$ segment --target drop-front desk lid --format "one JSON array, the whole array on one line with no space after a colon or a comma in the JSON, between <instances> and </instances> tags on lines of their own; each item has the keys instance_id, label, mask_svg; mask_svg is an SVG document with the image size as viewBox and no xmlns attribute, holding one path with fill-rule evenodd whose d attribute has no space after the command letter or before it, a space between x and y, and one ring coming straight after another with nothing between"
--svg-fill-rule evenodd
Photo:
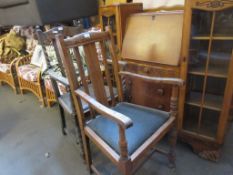
<instances>
[{"instance_id":1,"label":"drop-front desk lid","mask_svg":"<svg viewBox=\"0 0 233 175\"><path fill-rule=\"evenodd\" d=\"M129 17L127 22L126 31L123 43L122 51L122 55L121 55L123 59L132 60L155 63L164 64L173 66L177 66L180 60L182 39L183 21L183 11L174 11L172 12L164 12L142 13L134 14Z\"/></svg>"}]
</instances>

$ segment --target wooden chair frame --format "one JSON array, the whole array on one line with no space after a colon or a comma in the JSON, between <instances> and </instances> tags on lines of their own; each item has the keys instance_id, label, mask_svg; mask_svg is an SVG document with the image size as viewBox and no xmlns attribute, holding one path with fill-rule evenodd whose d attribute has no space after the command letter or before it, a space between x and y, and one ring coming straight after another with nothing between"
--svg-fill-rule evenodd
<instances>
[{"instance_id":1,"label":"wooden chair frame","mask_svg":"<svg viewBox=\"0 0 233 175\"><path fill-rule=\"evenodd\" d=\"M75 126L74 127L76 133L75 134L75 139L76 143L79 143L81 148L81 156L84 157L82 142L80 129L78 123L76 113L74 109L74 105L71 97L70 106L66 104L68 102L63 100L62 96L70 95L70 90L68 80L67 80L63 65L58 50L55 39L55 36L59 34L64 38L68 36L72 36L81 32L83 30L79 27L75 27L61 26L60 27L56 27L49 30L45 32L40 31L42 30L37 30L37 34L39 42L41 45L44 52L46 61L48 66L48 68L47 72L50 78L50 80L52 84L53 91L45 87L45 92L46 96L47 104L50 108L53 103L58 102L59 109L61 120L61 126L63 135L64 135L68 134L66 128L67 124L66 126L65 112L71 116L72 121ZM48 53L46 47L51 45L53 46L56 56L57 62L61 72L61 75L59 75L51 69L51 67ZM59 90L58 83L58 82L62 84L66 89L67 90L66 94L61 94Z\"/></svg>"},{"instance_id":2,"label":"wooden chair frame","mask_svg":"<svg viewBox=\"0 0 233 175\"><path fill-rule=\"evenodd\" d=\"M42 104L43 108L45 106L44 97L42 90L43 85L42 82L41 75L41 71L38 71L37 80L38 81L34 82L26 80L19 76L18 70L20 66L30 64L32 55L28 55L28 56L23 57L19 59L16 63L16 68L18 76L17 75L18 79L20 92L23 95L25 90L32 92L39 100Z\"/></svg>"},{"instance_id":3,"label":"wooden chair frame","mask_svg":"<svg viewBox=\"0 0 233 175\"><path fill-rule=\"evenodd\" d=\"M82 29L78 27L74 27L60 26L61 27L56 27L49 30L45 32L40 31L42 30L37 30L37 35L39 43L42 47L44 52L48 67L50 67L50 65L48 55L46 48L46 45L52 45L54 48L56 56L58 63L58 65L61 70L62 76L65 77L65 73L63 67L63 65L58 52L55 40L55 36L58 34L62 34L64 38L65 37L68 36L72 36L76 34L81 33ZM57 102L57 97L56 97L58 94L57 95L51 90L45 87L46 100L48 107L51 107L53 103ZM64 84L61 82L60 82L60 83Z\"/></svg>"},{"instance_id":4,"label":"wooden chair frame","mask_svg":"<svg viewBox=\"0 0 233 175\"><path fill-rule=\"evenodd\" d=\"M95 33L91 32L75 36L64 40L61 36L57 36L57 45L67 73L73 99L77 113L82 136L85 155L85 159L90 171L100 175L100 172L95 167L92 162L90 150L89 139L113 162L124 175L132 175L152 152L157 151L166 155L167 155L171 164L175 164L174 146L175 148L177 133L175 127L176 123L178 95L179 86L182 86L184 82L180 79L172 78L151 77L123 71L120 71L118 62L113 47L113 40L109 32L101 32ZM168 120L131 155L129 155L125 132L127 128L131 127L133 124L132 120L126 116L109 108L110 104L107 99L104 90L104 83L98 63L97 53L93 45L97 42L101 43L101 48L103 56L103 62L106 68L108 63L105 52L105 40L108 43L111 55L115 79L118 91L118 100L119 102L123 101L123 97L121 77L124 76L129 76L151 82L168 84L173 85L171 100L170 106L171 106L170 116ZM95 111L102 116L111 120L117 124L119 128L119 141L120 154L116 153L111 147L86 124L84 113L82 109L81 99L88 103L91 109ZM82 64L78 50L75 48L83 45L85 53L90 77L94 90L96 99L92 98L89 94L85 76L82 68ZM75 54L79 68L84 91L80 90L70 56L68 51L71 47L75 50ZM168 153L154 148L157 142L167 133L170 133L171 137L170 142L171 147ZM111 96L111 104L113 107L116 103L112 88L113 86L109 74L108 69L106 69L105 74L110 92Z\"/></svg>"},{"instance_id":5,"label":"wooden chair frame","mask_svg":"<svg viewBox=\"0 0 233 175\"><path fill-rule=\"evenodd\" d=\"M8 73L0 72L0 85L2 85L4 83L8 84L14 91L17 95L18 91L17 93L17 86L18 86L16 70L15 67L16 69L15 65L17 61L20 57L15 58L11 63L10 66L10 72Z\"/></svg>"}]
</instances>

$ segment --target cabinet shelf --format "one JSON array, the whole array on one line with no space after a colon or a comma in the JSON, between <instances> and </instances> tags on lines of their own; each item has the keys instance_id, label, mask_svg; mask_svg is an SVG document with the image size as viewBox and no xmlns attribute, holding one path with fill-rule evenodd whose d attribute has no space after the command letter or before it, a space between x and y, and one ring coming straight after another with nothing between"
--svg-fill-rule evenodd
<instances>
[{"instance_id":1,"label":"cabinet shelf","mask_svg":"<svg viewBox=\"0 0 233 175\"><path fill-rule=\"evenodd\" d=\"M189 74L204 76L206 75L211 77L222 78L227 78L228 76L228 68L231 56L231 55L227 53L217 52L211 52L210 56L210 60L207 73L206 72L205 63L195 63L195 65L191 65L188 72L189 72ZM200 51L197 56L203 60L206 60L208 56L208 52L206 51Z\"/></svg>"},{"instance_id":2,"label":"cabinet shelf","mask_svg":"<svg viewBox=\"0 0 233 175\"><path fill-rule=\"evenodd\" d=\"M227 78L227 69L225 69L221 67L220 68L218 67L209 67L207 74L207 76L219 78ZM196 75L205 76L206 72L205 74L205 67L194 67L190 68L189 74Z\"/></svg>"},{"instance_id":3,"label":"cabinet shelf","mask_svg":"<svg viewBox=\"0 0 233 175\"><path fill-rule=\"evenodd\" d=\"M209 40L210 38L210 36L205 36L202 35L198 36L193 36L192 39L195 40Z\"/></svg>"},{"instance_id":4,"label":"cabinet shelf","mask_svg":"<svg viewBox=\"0 0 233 175\"><path fill-rule=\"evenodd\" d=\"M212 40L233 40L233 36L226 36L216 35L212 37ZM195 40L210 40L211 38L211 37L207 35L205 36L199 35L201 36L193 36L192 39Z\"/></svg>"},{"instance_id":5,"label":"cabinet shelf","mask_svg":"<svg viewBox=\"0 0 233 175\"><path fill-rule=\"evenodd\" d=\"M214 95L210 94L206 94L205 96L204 105L203 103L203 108L204 108L217 111L221 111L223 101L223 97L221 96ZM201 107L201 102L202 94L198 92L190 92L190 93L186 101L186 104L192 105L194 106Z\"/></svg>"}]
</instances>

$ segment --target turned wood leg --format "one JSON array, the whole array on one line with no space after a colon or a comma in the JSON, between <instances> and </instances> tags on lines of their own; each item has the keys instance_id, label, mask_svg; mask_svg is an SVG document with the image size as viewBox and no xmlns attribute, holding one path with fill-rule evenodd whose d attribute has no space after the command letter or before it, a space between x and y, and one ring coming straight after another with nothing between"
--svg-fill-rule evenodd
<instances>
[{"instance_id":1,"label":"turned wood leg","mask_svg":"<svg viewBox=\"0 0 233 175\"><path fill-rule=\"evenodd\" d=\"M62 106L59 105L60 115L61 119L61 123L62 131L63 135L66 135L67 134L65 130L66 128L66 124L65 117L64 108L63 110Z\"/></svg>"},{"instance_id":2,"label":"turned wood leg","mask_svg":"<svg viewBox=\"0 0 233 175\"><path fill-rule=\"evenodd\" d=\"M2 81L0 81L0 86L2 86Z\"/></svg>"},{"instance_id":3,"label":"turned wood leg","mask_svg":"<svg viewBox=\"0 0 233 175\"><path fill-rule=\"evenodd\" d=\"M175 163L176 160L175 151L177 140L177 132L176 128L172 128L170 132L169 133L169 140L170 148L168 156L169 162L169 167L171 168L175 168L176 164Z\"/></svg>"}]
</instances>

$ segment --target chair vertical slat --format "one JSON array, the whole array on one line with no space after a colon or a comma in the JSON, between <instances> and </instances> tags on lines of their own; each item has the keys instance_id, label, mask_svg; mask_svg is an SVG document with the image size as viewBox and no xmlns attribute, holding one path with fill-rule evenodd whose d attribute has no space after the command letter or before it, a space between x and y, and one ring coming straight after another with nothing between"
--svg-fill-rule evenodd
<instances>
[{"instance_id":1,"label":"chair vertical slat","mask_svg":"<svg viewBox=\"0 0 233 175\"><path fill-rule=\"evenodd\" d=\"M89 91L87 80L85 74L85 72L83 68L83 65L80 53L79 54L79 50L76 46L74 49L74 52L75 56L78 66L78 68L82 84L84 87L85 92L88 94L90 94Z\"/></svg>"},{"instance_id":2,"label":"chair vertical slat","mask_svg":"<svg viewBox=\"0 0 233 175\"><path fill-rule=\"evenodd\" d=\"M117 85L118 97L119 101L123 101L123 90L122 85L121 78L118 72L119 72L119 66L117 57L115 56L114 41L112 37L111 38L111 42L107 45L109 45L109 48L113 63L113 68L116 84Z\"/></svg>"},{"instance_id":3,"label":"chair vertical slat","mask_svg":"<svg viewBox=\"0 0 233 175\"><path fill-rule=\"evenodd\" d=\"M88 44L84 45L84 50L86 57L86 62L88 69L90 73L90 78L92 83L95 96L97 100L103 104L108 106L108 102L105 90L104 82L100 67L100 64L96 50L95 42L90 44Z\"/></svg>"},{"instance_id":4,"label":"chair vertical slat","mask_svg":"<svg viewBox=\"0 0 233 175\"><path fill-rule=\"evenodd\" d=\"M56 42L53 38L52 43L54 47L55 52L58 63L58 65L60 69L62 76L66 77L65 72L62 61L59 54L57 53L59 53L56 43Z\"/></svg>"},{"instance_id":5,"label":"chair vertical slat","mask_svg":"<svg viewBox=\"0 0 233 175\"><path fill-rule=\"evenodd\" d=\"M113 89L113 87L110 74L108 65L107 61L106 52L105 44L104 42L100 42L101 53L103 57L103 62L104 64L106 77L109 90L111 98L112 104L112 106L114 106L116 102L115 99Z\"/></svg>"},{"instance_id":6,"label":"chair vertical slat","mask_svg":"<svg viewBox=\"0 0 233 175\"><path fill-rule=\"evenodd\" d=\"M57 47L59 51L60 55L62 59L63 60L67 60L64 62L63 63L66 69L67 73L67 77L69 81L69 82L73 82L70 84L70 88L72 92L73 91L79 88L79 86L78 81L76 77L75 70L70 54L69 54L67 49L66 49L64 41L62 35L58 35L56 36L57 40L56 38Z\"/></svg>"}]
</instances>

